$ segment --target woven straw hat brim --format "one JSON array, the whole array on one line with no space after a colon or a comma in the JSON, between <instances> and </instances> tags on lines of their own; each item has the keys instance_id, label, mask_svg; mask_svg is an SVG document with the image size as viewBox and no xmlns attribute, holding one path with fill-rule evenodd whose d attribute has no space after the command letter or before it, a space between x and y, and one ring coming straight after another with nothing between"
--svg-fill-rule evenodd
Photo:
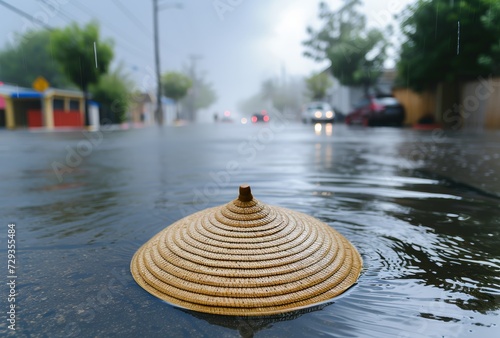
<instances>
[{"instance_id":1,"label":"woven straw hat brim","mask_svg":"<svg viewBox=\"0 0 500 338\"><path fill-rule=\"evenodd\" d=\"M179 220L156 235L136 252L131 263L131 272L138 284L152 294L174 305L188 309L212 314L249 316L275 314L299 309L330 300L352 286L358 278L362 267L361 257L352 244L333 228L315 218L283 208L267 206L254 199L247 201L237 199L225 205L205 210Z\"/></svg>"}]
</instances>

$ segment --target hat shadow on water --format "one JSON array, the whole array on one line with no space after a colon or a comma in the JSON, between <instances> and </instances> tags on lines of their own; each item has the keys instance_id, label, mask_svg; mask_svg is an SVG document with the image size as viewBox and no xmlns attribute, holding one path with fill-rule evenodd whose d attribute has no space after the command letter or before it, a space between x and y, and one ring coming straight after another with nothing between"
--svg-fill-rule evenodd
<instances>
[{"instance_id":1,"label":"hat shadow on water","mask_svg":"<svg viewBox=\"0 0 500 338\"><path fill-rule=\"evenodd\" d=\"M204 320L210 324L219 326L235 330L237 330L242 338L253 338L257 332L267 329L275 323L288 321L296 319L305 314L323 310L326 307L334 303L335 302L327 302L316 305L306 308L289 312L266 316L228 316L211 314L198 312L180 308L177 309L198 319Z\"/></svg>"}]
</instances>

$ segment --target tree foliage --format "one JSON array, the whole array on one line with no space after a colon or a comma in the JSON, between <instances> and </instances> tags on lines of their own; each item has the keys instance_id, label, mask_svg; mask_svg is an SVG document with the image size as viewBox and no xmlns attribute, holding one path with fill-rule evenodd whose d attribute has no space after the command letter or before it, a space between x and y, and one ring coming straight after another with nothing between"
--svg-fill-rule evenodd
<instances>
[{"instance_id":1,"label":"tree foliage","mask_svg":"<svg viewBox=\"0 0 500 338\"><path fill-rule=\"evenodd\" d=\"M298 80L291 78L287 81L277 78L270 78L262 82L261 89L261 95L265 100L269 100L273 108L279 111L280 113L285 114L293 112L300 112L303 100L303 83L302 79Z\"/></svg>"},{"instance_id":2,"label":"tree foliage","mask_svg":"<svg viewBox=\"0 0 500 338\"><path fill-rule=\"evenodd\" d=\"M163 94L168 97L174 100L174 101L178 101L187 95L188 91L192 85L192 80L187 76L182 73L176 72L168 72L163 74L161 79L162 83Z\"/></svg>"},{"instance_id":3,"label":"tree foliage","mask_svg":"<svg viewBox=\"0 0 500 338\"><path fill-rule=\"evenodd\" d=\"M95 84L99 81L99 77L107 72L111 61L113 57L113 41L100 39L99 27L96 22L91 22L82 28L75 23L70 25L65 28L52 31L50 49L53 56L59 63L63 71L74 84L85 92L90 84Z\"/></svg>"},{"instance_id":4,"label":"tree foliage","mask_svg":"<svg viewBox=\"0 0 500 338\"><path fill-rule=\"evenodd\" d=\"M409 7L403 12L401 27L406 40L402 45L398 65L399 83L417 90L428 89L441 82L457 82L476 78L477 76L498 75L500 71L500 6L497 0L478 0L460 1L438 0L420 0Z\"/></svg>"},{"instance_id":5,"label":"tree foliage","mask_svg":"<svg viewBox=\"0 0 500 338\"><path fill-rule=\"evenodd\" d=\"M269 110L270 107L266 106L265 103L264 99L262 97L260 92L253 95L252 96L242 100L238 103L238 109L243 113L249 115L251 115L264 109Z\"/></svg>"},{"instance_id":6,"label":"tree foliage","mask_svg":"<svg viewBox=\"0 0 500 338\"><path fill-rule=\"evenodd\" d=\"M192 81L189 77L182 73L171 71L173 72L168 72L162 75L161 81L162 83L162 90L164 95L172 99L176 102L176 111L177 119L181 118L179 117L179 101L186 96L189 90L192 86Z\"/></svg>"},{"instance_id":7,"label":"tree foliage","mask_svg":"<svg viewBox=\"0 0 500 338\"><path fill-rule=\"evenodd\" d=\"M249 115L264 109L271 111L276 110L283 114L296 114L300 112L302 107L304 87L302 79L290 78L286 81L276 78L268 78L261 83L261 87L259 92L239 103L239 109L244 113Z\"/></svg>"},{"instance_id":8,"label":"tree foliage","mask_svg":"<svg viewBox=\"0 0 500 338\"><path fill-rule=\"evenodd\" d=\"M39 76L43 76L49 83L51 87L62 88L66 88L71 87L71 82L60 69L58 64L51 55L51 51L48 47L50 44L50 32L46 30L40 30L38 31L29 31L22 35L18 35L16 40L12 45L7 45L5 49L0 52L0 80L26 87L31 87L34 80Z\"/></svg>"},{"instance_id":9,"label":"tree foliage","mask_svg":"<svg viewBox=\"0 0 500 338\"><path fill-rule=\"evenodd\" d=\"M205 72L198 72L195 66L196 64L193 60L189 66L185 67L184 73L192 80L192 86L182 101L182 105L186 111L187 119L194 120L196 116L196 112L201 109L208 108L217 100L217 96L212 84L205 79Z\"/></svg>"},{"instance_id":10,"label":"tree foliage","mask_svg":"<svg viewBox=\"0 0 500 338\"><path fill-rule=\"evenodd\" d=\"M302 43L306 48L304 55L318 61L329 60L332 75L338 79L341 84L349 86L364 86L366 91L375 83L383 69L383 64L386 58L386 50L389 44L385 38L383 32L375 28L367 29L365 16L359 13L355 7L361 5L361 0L345 0L343 6L336 11L332 11L324 1L319 4L319 18L323 25L317 32L311 27L306 28L310 38Z\"/></svg>"},{"instance_id":11,"label":"tree foliage","mask_svg":"<svg viewBox=\"0 0 500 338\"><path fill-rule=\"evenodd\" d=\"M100 77L98 83L94 84L89 87L89 90L92 95L92 99L100 104L101 116L107 116L110 120L118 122L123 122L126 120L131 101L131 91L134 86L133 82L124 71L122 65L119 65L116 69Z\"/></svg>"},{"instance_id":12,"label":"tree foliage","mask_svg":"<svg viewBox=\"0 0 500 338\"><path fill-rule=\"evenodd\" d=\"M63 71L73 83L83 91L85 98L85 124L89 125L88 101L87 103L88 86L98 83L100 77L107 72L110 63L113 57L113 43L109 40L100 40L99 27L96 22L91 22L81 29L75 22L63 29L56 29L51 32L51 40L50 47L51 53L54 58L60 65Z\"/></svg>"},{"instance_id":13,"label":"tree foliage","mask_svg":"<svg viewBox=\"0 0 500 338\"><path fill-rule=\"evenodd\" d=\"M500 75L500 24L499 26L500 18L500 2L496 1L489 1L490 5L488 10L481 17L481 22L485 29L492 33L493 36L497 37L496 42L494 38L490 47L489 54L488 52L480 54L478 62L483 65L487 67L491 70L492 75Z\"/></svg>"},{"instance_id":14,"label":"tree foliage","mask_svg":"<svg viewBox=\"0 0 500 338\"><path fill-rule=\"evenodd\" d=\"M212 84L208 82L202 78L197 80L194 84L192 92L191 90L186 97L186 100L193 96L194 110L195 111L202 109L207 108L213 104L216 100L217 96L213 88Z\"/></svg>"},{"instance_id":15,"label":"tree foliage","mask_svg":"<svg viewBox=\"0 0 500 338\"><path fill-rule=\"evenodd\" d=\"M198 110L210 107L216 100L217 96L213 88L211 83L207 82L204 78L198 78L196 79L191 79L193 84L192 88L188 92L186 96L182 99L182 104L189 112L189 119L193 120Z\"/></svg>"},{"instance_id":16,"label":"tree foliage","mask_svg":"<svg viewBox=\"0 0 500 338\"><path fill-rule=\"evenodd\" d=\"M323 72L313 74L306 79L306 85L308 92L309 96L314 100L321 100L325 98L327 90L334 84L328 74Z\"/></svg>"}]
</instances>

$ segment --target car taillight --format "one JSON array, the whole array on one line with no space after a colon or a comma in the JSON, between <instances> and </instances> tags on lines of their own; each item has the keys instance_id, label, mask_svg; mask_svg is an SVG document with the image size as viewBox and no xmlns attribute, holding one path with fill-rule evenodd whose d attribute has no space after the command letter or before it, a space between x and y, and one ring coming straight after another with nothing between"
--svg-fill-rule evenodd
<instances>
[{"instance_id":1,"label":"car taillight","mask_svg":"<svg viewBox=\"0 0 500 338\"><path fill-rule=\"evenodd\" d=\"M269 120L269 116L267 115L266 114L263 118L264 122L268 122Z\"/></svg>"},{"instance_id":2,"label":"car taillight","mask_svg":"<svg viewBox=\"0 0 500 338\"><path fill-rule=\"evenodd\" d=\"M253 123L256 123L257 121L257 117L256 116L252 116L251 120L252 120Z\"/></svg>"}]
</instances>

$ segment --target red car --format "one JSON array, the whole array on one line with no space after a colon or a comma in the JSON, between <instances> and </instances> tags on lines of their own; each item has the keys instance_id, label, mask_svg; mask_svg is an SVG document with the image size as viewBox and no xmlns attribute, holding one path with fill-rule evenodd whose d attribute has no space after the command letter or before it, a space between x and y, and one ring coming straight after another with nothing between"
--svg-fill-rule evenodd
<instances>
[{"instance_id":1,"label":"red car","mask_svg":"<svg viewBox=\"0 0 500 338\"><path fill-rule=\"evenodd\" d=\"M270 118L266 110L264 110L259 113L255 113L251 118L252 123L265 122L269 122Z\"/></svg>"},{"instance_id":2,"label":"red car","mask_svg":"<svg viewBox=\"0 0 500 338\"><path fill-rule=\"evenodd\" d=\"M369 97L362 100L357 104L355 106L353 111L346 116L345 121L347 125L358 124L368 126L401 126L405 119L405 111L403 106L393 97L383 97L377 98L373 97Z\"/></svg>"}]
</instances>

